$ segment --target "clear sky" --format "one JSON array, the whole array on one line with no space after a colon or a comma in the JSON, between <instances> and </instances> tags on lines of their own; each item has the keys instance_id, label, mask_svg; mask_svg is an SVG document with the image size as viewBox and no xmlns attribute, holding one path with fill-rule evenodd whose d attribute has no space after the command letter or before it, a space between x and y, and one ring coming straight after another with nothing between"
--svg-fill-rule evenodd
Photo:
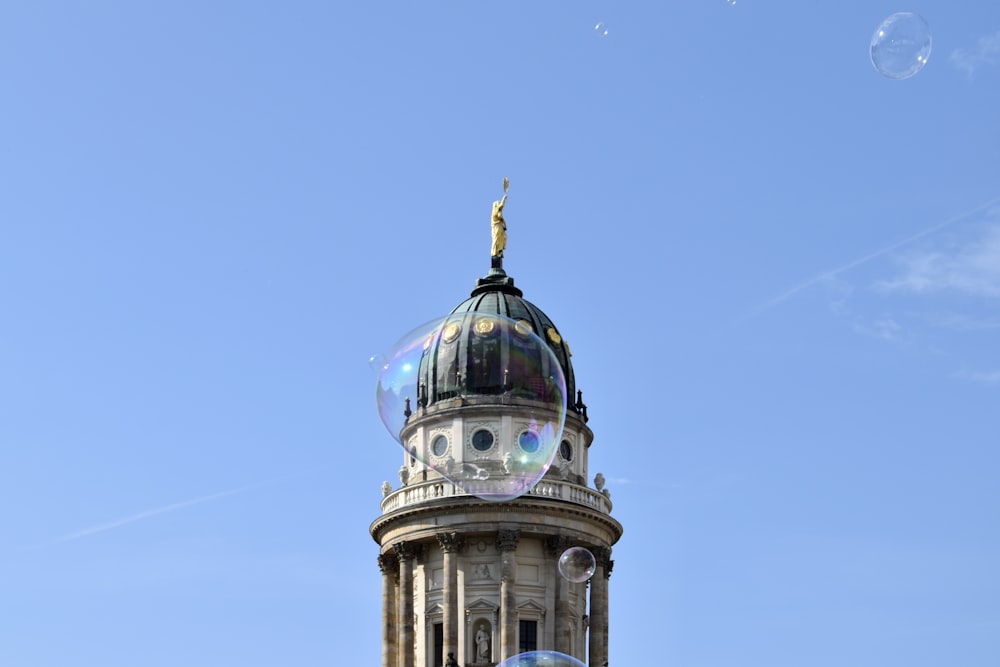
<instances>
[{"instance_id":1,"label":"clear sky","mask_svg":"<svg viewBox=\"0 0 1000 667\"><path fill-rule=\"evenodd\" d=\"M507 271L568 339L594 431L590 470L604 472L624 531L611 580L610 664L685 667L996 667L1000 654L1000 4L983 0L797 2L752 0L449 2L11 2L0 11L0 665L162 667L379 665L380 576L368 527L403 457L378 420L369 360L414 326L451 311L489 268L489 208L509 175ZM928 65L906 81L881 77L868 58L870 36L883 18L906 9L924 15L935 39Z\"/></svg>"}]
</instances>

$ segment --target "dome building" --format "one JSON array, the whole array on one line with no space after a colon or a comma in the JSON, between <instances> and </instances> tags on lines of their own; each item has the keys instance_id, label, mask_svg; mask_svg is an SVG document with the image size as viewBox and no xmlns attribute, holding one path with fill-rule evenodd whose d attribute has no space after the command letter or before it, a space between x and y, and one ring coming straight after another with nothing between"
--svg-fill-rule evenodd
<instances>
[{"instance_id":1,"label":"dome building","mask_svg":"<svg viewBox=\"0 0 1000 667\"><path fill-rule=\"evenodd\" d=\"M407 402L401 440L405 445L398 489L384 482L381 512L369 529L379 548L378 562L382 575L382 667L492 666L515 654L536 650L553 650L573 656L591 667L605 667L608 654L608 582L612 566L611 551L624 529L611 515L612 505L601 474L595 475L595 488L588 487L588 452L594 438L572 368L570 349L559 329L542 310L527 300L501 266L507 228L501 213L507 196L494 204L491 269L422 349L416 400ZM512 481L511 455L530 456L538 441L534 425L540 420L562 418L566 420L550 465L512 498L491 498L474 484L500 484ZM560 555L570 547L584 547L594 555L597 566L587 582L562 577L558 567ZM476 470L472 482L457 484L451 470ZM517 335L496 335L501 323L512 323ZM531 338L543 351L521 343Z\"/></svg>"}]
</instances>

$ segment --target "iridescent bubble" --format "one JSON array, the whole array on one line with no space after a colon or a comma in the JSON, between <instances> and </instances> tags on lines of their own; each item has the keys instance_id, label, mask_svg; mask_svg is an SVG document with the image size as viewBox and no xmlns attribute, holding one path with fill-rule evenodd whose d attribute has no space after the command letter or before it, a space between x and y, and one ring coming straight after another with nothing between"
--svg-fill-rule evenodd
<instances>
[{"instance_id":1,"label":"iridescent bubble","mask_svg":"<svg viewBox=\"0 0 1000 667\"><path fill-rule=\"evenodd\" d=\"M608 30L606 24L603 22L599 22L594 26L595 33L602 37L609 35L608 34Z\"/></svg>"},{"instance_id":2,"label":"iridescent bubble","mask_svg":"<svg viewBox=\"0 0 1000 667\"><path fill-rule=\"evenodd\" d=\"M898 80L909 78L919 72L927 63L932 48L932 39L928 24L920 15L910 12L900 12L891 15L880 24L873 34L870 46L870 55L872 63L876 70L885 77Z\"/></svg>"},{"instance_id":3,"label":"iridescent bubble","mask_svg":"<svg viewBox=\"0 0 1000 667\"><path fill-rule=\"evenodd\" d=\"M496 667L586 667L585 663L569 655L554 651L532 651L513 656L499 663Z\"/></svg>"},{"instance_id":4,"label":"iridescent bubble","mask_svg":"<svg viewBox=\"0 0 1000 667\"><path fill-rule=\"evenodd\" d=\"M389 352L381 356L376 394L379 415L387 430L411 457L456 485L461 491L491 501L508 501L529 491L549 469L559 445L566 417L566 380L561 366L551 347L525 322L478 311L449 315L421 325L399 340ZM476 406L476 422L456 419L464 406ZM501 421L499 415L513 417ZM559 338L552 330L550 338Z\"/></svg>"},{"instance_id":5,"label":"iridescent bubble","mask_svg":"<svg viewBox=\"0 0 1000 667\"><path fill-rule=\"evenodd\" d=\"M578 583L588 581L596 569L596 560L594 556L588 549L581 547L572 547L563 552L559 559L558 568L561 575L566 579L572 582Z\"/></svg>"}]
</instances>

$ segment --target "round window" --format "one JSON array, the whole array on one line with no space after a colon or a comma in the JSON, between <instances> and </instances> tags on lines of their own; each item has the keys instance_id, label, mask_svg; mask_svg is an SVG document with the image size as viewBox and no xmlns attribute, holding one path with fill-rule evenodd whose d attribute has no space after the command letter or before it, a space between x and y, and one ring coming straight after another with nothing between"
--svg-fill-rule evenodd
<instances>
[{"instance_id":1,"label":"round window","mask_svg":"<svg viewBox=\"0 0 1000 667\"><path fill-rule=\"evenodd\" d=\"M492 447L494 440L493 434L487 430L477 430L472 437L472 446L478 451L487 451Z\"/></svg>"},{"instance_id":2,"label":"round window","mask_svg":"<svg viewBox=\"0 0 1000 667\"><path fill-rule=\"evenodd\" d=\"M573 454L573 450L572 446L568 440L563 440L560 444L560 454L562 458L566 461L572 461Z\"/></svg>"},{"instance_id":3,"label":"round window","mask_svg":"<svg viewBox=\"0 0 1000 667\"><path fill-rule=\"evenodd\" d=\"M518 446L524 451L531 453L536 452L538 449L540 444L538 435L531 431L527 431L520 434L518 438Z\"/></svg>"},{"instance_id":4,"label":"round window","mask_svg":"<svg viewBox=\"0 0 1000 667\"><path fill-rule=\"evenodd\" d=\"M448 440L446 436L442 435L438 435L432 440L431 450L434 456L440 457L444 455L448 447Z\"/></svg>"}]
</instances>

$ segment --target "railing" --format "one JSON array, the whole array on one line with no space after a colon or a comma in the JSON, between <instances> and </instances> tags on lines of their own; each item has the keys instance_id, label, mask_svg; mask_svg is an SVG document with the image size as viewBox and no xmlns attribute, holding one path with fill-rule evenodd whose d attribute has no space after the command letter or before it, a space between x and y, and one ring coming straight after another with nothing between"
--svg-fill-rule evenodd
<instances>
[{"instance_id":1,"label":"railing","mask_svg":"<svg viewBox=\"0 0 1000 667\"><path fill-rule=\"evenodd\" d=\"M446 498L471 497L469 493L447 480L437 479L429 481L413 483L393 491L382 500L381 509L383 514L426 502ZM611 514L611 500L600 492L580 485L558 480L542 480L529 490L524 496L557 499L585 506L602 513Z\"/></svg>"}]
</instances>

